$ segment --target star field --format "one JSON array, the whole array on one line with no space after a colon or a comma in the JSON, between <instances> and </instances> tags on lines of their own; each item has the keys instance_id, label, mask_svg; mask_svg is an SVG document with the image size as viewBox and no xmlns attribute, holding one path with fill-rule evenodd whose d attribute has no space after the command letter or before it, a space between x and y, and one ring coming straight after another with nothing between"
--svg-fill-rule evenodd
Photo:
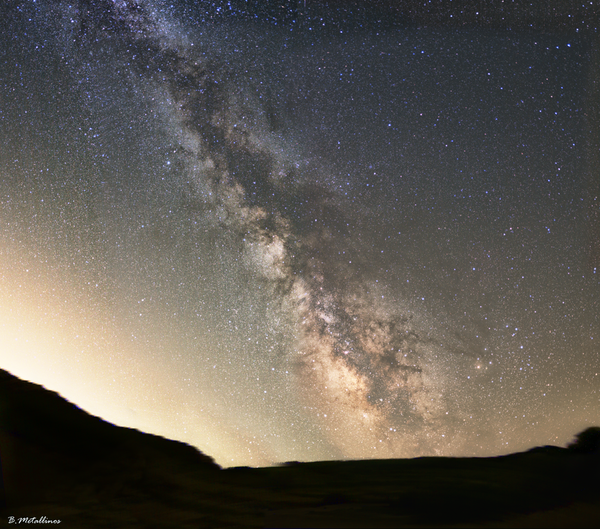
<instances>
[{"instance_id":1,"label":"star field","mask_svg":"<svg viewBox=\"0 0 600 529\"><path fill-rule=\"evenodd\" d=\"M0 367L57 391L83 408L110 421L192 443L223 465L267 465L289 460L494 455L546 444L563 444L600 417L600 263L598 86L599 61L594 11L584 5L559 17L520 18L516 11L469 13L412 7L400 14L393 2L324 7L303 1L273 8L230 2L205 4L105 0L80 2L14 2L2 8L0 115Z\"/></svg>"}]
</instances>

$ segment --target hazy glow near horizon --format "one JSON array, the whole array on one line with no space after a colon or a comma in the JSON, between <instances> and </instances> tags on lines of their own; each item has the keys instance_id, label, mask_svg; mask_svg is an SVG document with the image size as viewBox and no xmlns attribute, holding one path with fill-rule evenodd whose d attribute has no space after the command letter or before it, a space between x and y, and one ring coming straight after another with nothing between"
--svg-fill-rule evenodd
<instances>
[{"instance_id":1,"label":"hazy glow near horizon","mask_svg":"<svg viewBox=\"0 0 600 529\"><path fill-rule=\"evenodd\" d=\"M587 90L600 65L581 35L387 28L377 33L345 20L344 30L310 29L303 21L279 23L239 15L210 19L202 7L140 0L138 10L108 0L80 9L67 2L40 2L1 7L4 21L0 127L0 367L51 389L105 420L191 443L224 465L267 465L282 461L351 458L494 455L546 444L563 444L600 417L600 224L598 213L597 145L600 133Z\"/></svg>"}]
</instances>

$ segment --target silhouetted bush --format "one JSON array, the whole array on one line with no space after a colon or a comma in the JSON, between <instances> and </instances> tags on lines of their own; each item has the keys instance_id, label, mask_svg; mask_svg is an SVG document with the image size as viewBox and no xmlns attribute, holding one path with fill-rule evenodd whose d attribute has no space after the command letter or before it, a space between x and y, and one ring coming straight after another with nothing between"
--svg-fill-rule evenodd
<instances>
[{"instance_id":1,"label":"silhouetted bush","mask_svg":"<svg viewBox=\"0 0 600 529\"><path fill-rule=\"evenodd\" d=\"M576 435L574 441L568 445L568 449L581 454L585 454L600 453L600 427L590 427Z\"/></svg>"}]
</instances>

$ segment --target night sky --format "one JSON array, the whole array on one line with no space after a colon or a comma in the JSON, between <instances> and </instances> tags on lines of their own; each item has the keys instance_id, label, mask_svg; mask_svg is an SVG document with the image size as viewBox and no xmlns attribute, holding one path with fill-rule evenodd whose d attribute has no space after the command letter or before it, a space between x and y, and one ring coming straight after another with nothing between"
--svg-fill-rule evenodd
<instances>
[{"instance_id":1,"label":"night sky","mask_svg":"<svg viewBox=\"0 0 600 529\"><path fill-rule=\"evenodd\" d=\"M108 421L191 443L223 465L263 466L290 460L495 455L547 444L564 445L582 429L600 423L600 50L593 6L553 13L477 12L428 8L402 11L398 2L280 2L276 7L239 0L214 2L131 0L7 1L0 8L0 366L18 376L39 383Z\"/></svg>"}]
</instances>

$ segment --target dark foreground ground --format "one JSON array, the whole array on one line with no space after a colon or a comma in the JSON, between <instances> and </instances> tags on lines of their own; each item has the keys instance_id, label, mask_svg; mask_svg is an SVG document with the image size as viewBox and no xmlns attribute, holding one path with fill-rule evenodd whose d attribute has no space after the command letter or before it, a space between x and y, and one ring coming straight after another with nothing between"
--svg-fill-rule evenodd
<instances>
[{"instance_id":1,"label":"dark foreground ground","mask_svg":"<svg viewBox=\"0 0 600 529\"><path fill-rule=\"evenodd\" d=\"M0 370L0 455L2 467L0 522L9 526L34 525L18 518L36 518L39 522L60 521L59 527L79 528L326 527L600 527L600 453L583 454L566 448L544 447L497 458L423 458L408 460L383 460L305 463L258 469L240 468L222 470L210 458L187 445L112 425L79 410L58 395Z\"/></svg>"}]
</instances>

